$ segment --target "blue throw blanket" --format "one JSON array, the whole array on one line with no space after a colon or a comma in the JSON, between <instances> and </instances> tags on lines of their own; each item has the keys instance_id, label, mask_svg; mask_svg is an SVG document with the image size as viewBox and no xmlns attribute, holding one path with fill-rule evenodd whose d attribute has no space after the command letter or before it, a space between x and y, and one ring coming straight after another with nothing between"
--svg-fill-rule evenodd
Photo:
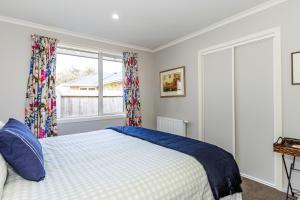
<instances>
[{"instance_id":1,"label":"blue throw blanket","mask_svg":"<svg viewBox=\"0 0 300 200\"><path fill-rule=\"evenodd\" d=\"M184 153L193 157L202 164L206 172L211 189L215 199L218 200L221 198L235 193L242 192L240 185L242 181L240 176L239 169L232 155L224 150L216 146L196 140L172 134L139 127L118 126L108 128L127 135L148 141L149 142L168 148Z\"/></svg>"}]
</instances>

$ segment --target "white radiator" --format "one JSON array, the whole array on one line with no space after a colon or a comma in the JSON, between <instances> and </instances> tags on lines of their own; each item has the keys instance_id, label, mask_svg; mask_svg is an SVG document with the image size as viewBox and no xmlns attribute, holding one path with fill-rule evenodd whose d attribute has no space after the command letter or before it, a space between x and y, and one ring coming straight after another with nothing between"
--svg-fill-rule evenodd
<instances>
[{"instance_id":1,"label":"white radiator","mask_svg":"<svg viewBox=\"0 0 300 200\"><path fill-rule=\"evenodd\" d=\"M176 119L169 118L165 117L157 116L157 130L160 131L166 132L182 136L186 136L186 133L188 121Z\"/></svg>"}]
</instances>

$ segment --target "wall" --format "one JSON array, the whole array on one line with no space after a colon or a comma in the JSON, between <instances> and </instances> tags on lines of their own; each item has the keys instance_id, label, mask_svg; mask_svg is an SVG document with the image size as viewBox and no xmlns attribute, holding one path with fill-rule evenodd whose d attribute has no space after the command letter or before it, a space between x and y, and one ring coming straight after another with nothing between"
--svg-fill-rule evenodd
<instances>
[{"instance_id":1,"label":"wall","mask_svg":"<svg viewBox=\"0 0 300 200\"><path fill-rule=\"evenodd\" d=\"M22 121L24 121L24 113L25 97L30 58L31 54L31 47L30 34L35 33L57 38L59 39L61 43L72 44L85 48L102 49L113 52L121 52L129 50L137 52L139 56L139 68L140 84L142 107L142 111L144 126L150 128L154 128L155 126L154 108L152 83L154 74L153 65L153 54L148 52L138 51L119 46L111 45L95 41L83 39L61 34L41 30L3 22L0 22L0 95L0 121L6 121L9 117L13 117ZM59 124L60 133L65 134L76 133L84 131L90 131L104 128L113 125L122 125L125 119L113 119L109 120Z\"/></svg>"},{"instance_id":2,"label":"wall","mask_svg":"<svg viewBox=\"0 0 300 200\"><path fill-rule=\"evenodd\" d=\"M282 44L283 114L283 134L286 136L300 138L300 127L299 118L300 108L299 104L300 100L300 86L291 86L290 52L300 51L300 28L299 24L300 14L299 10L300 6L300 0L289 0L289 1L222 27L174 46L155 53L154 55L150 53L139 51L139 58L141 86L142 110L143 118L145 127L155 128L155 116L159 115L179 118L190 121L188 128L188 136L194 138L198 138L198 82L197 78L198 70L198 50L214 45L255 33L278 26L281 26ZM110 45L98 42L21 26L0 22L0 120L3 121L12 116L23 121L24 115L24 103L30 56L30 34L35 33L41 34L58 38L61 42L75 44L84 47L98 48L121 52L128 49L118 46ZM187 89L187 96L178 98L159 98L159 72L166 69L176 67L186 65ZM94 121L59 125L61 132L66 134L99 129L112 125L121 124L123 120L117 119L112 120ZM299 175L296 179L300 180Z\"/></svg>"},{"instance_id":3,"label":"wall","mask_svg":"<svg viewBox=\"0 0 300 200\"><path fill-rule=\"evenodd\" d=\"M198 86L197 78L198 70L198 57L197 53L201 49L232 40L248 35L279 26L281 27L282 51L282 76L283 98L283 135L290 137L300 138L300 125L299 121L300 109L300 86L291 86L291 69L290 52L300 51L300 28L299 24L300 14L299 10L300 4L300 0L291 0L229 24L199 36L185 41L176 45L155 53L156 79L157 84L155 105L157 115L170 116L187 120L191 122L188 129L188 136L198 138ZM170 68L176 67L182 65L186 65L187 89L187 96L183 98L159 98L159 85L158 72ZM300 188L300 175L294 179L299 181L297 184ZM300 163L296 163L299 167Z\"/></svg>"}]
</instances>

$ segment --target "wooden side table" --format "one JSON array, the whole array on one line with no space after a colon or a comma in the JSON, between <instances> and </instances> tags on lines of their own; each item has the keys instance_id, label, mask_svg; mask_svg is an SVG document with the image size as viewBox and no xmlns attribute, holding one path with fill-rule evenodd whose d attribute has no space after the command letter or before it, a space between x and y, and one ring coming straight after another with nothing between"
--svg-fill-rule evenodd
<instances>
[{"instance_id":1,"label":"wooden side table","mask_svg":"<svg viewBox=\"0 0 300 200\"><path fill-rule=\"evenodd\" d=\"M295 197L300 195L300 190L293 188L291 182L293 171L299 171L300 173L300 169L296 169L295 166L295 161L296 157L300 157L300 141L299 139L289 138L285 138L279 137L281 138L278 138L277 142L273 144L273 151L278 153L282 154L282 158L284 166L288 181L288 185L286 195L286 200L291 199L295 199L289 197L289 191L291 191L292 197ZM290 166L289 170L288 170L285 157L287 155L288 155L292 156L293 160Z\"/></svg>"}]
</instances>

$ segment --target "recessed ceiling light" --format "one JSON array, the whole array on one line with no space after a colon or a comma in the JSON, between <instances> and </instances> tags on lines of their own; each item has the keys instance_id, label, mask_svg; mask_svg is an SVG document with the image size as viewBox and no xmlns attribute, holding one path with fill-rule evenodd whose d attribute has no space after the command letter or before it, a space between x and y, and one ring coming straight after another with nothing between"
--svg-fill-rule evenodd
<instances>
[{"instance_id":1,"label":"recessed ceiling light","mask_svg":"<svg viewBox=\"0 0 300 200\"><path fill-rule=\"evenodd\" d=\"M115 13L113 14L112 15L112 19L117 20L119 20L119 15Z\"/></svg>"}]
</instances>

